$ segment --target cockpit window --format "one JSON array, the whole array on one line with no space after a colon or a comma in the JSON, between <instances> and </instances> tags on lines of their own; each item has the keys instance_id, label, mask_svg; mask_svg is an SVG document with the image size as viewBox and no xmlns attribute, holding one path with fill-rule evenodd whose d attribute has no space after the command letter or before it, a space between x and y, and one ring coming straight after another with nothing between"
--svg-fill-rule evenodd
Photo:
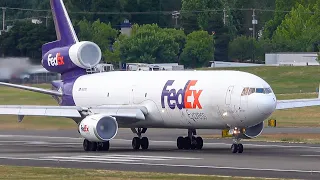
<instances>
[{"instance_id":1,"label":"cockpit window","mask_svg":"<svg viewBox=\"0 0 320 180\"><path fill-rule=\"evenodd\" d=\"M256 88L256 92L259 93L264 93L264 91L265 93L264 88Z\"/></svg>"},{"instance_id":2,"label":"cockpit window","mask_svg":"<svg viewBox=\"0 0 320 180\"><path fill-rule=\"evenodd\" d=\"M272 93L272 92L271 88L251 88L248 87L244 88L241 94L241 96L250 95L254 93L263 94L268 94Z\"/></svg>"}]
</instances>

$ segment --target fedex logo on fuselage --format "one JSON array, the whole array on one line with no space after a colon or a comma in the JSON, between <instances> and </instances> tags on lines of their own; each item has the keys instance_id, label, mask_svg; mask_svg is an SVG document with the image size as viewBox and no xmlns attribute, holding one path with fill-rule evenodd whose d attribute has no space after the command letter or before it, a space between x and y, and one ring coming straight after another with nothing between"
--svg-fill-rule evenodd
<instances>
[{"instance_id":1,"label":"fedex logo on fuselage","mask_svg":"<svg viewBox=\"0 0 320 180\"><path fill-rule=\"evenodd\" d=\"M54 58L52 54L49 54L48 56L48 66L57 66L64 65L64 57L59 53L58 52Z\"/></svg>"},{"instance_id":2,"label":"fedex logo on fuselage","mask_svg":"<svg viewBox=\"0 0 320 180\"><path fill-rule=\"evenodd\" d=\"M180 109L202 109L202 107L199 101L199 98L203 90L191 90L190 88L196 85L197 81L198 80L189 80L186 84L184 88L177 91L176 89L167 87L172 86L175 80L168 80L165 85L162 92L161 98L161 102L162 108L165 108L165 96L167 99L167 104L171 109L175 109L177 107ZM194 99L191 102L190 99Z\"/></svg>"}]
</instances>

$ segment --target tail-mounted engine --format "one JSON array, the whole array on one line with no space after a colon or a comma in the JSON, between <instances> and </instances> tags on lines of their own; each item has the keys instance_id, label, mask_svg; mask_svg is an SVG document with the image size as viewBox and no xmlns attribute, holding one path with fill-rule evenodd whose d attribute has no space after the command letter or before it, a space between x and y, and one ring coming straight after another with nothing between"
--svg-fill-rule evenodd
<instances>
[{"instance_id":1,"label":"tail-mounted engine","mask_svg":"<svg viewBox=\"0 0 320 180\"><path fill-rule=\"evenodd\" d=\"M83 41L72 45L63 47L59 47L52 49L45 54L44 54L42 62L43 67L49 71L54 72L60 73L62 74L75 68L89 69L96 66L100 62L102 55L101 50L98 45L92 42L87 41Z\"/></svg>"},{"instance_id":2,"label":"tail-mounted engine","mask_svg":"<svg viewBox=\"0 0 320 180\"><path fill-rule=\"evenodd\" d=\"M91 115L82 120L79 126L79 131L82 136L86 139L90 141L97 142L103 142L108 141L114 138L116 135L118 131L118 124L116 120L116 118L106 115L100 114L94 114L96 115Z\"/></svg>"}]
</instances>

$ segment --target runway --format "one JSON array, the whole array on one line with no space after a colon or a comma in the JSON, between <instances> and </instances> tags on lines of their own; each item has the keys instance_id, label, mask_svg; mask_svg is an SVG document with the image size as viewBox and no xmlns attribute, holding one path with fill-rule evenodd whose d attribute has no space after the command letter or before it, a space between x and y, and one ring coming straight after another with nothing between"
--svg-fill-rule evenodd
<instances>
[{"instance_id":1,"label":"runway","mask_svg":"<svg viewBox=\"0 0 320 180\"><path fill-rule=\"evenodd\" d=\"M133 136L130 130L121 130L117 133L119 134L111 143L110 151L106 152L84 152L82 148L82 139L76 131L8 131L0 133L0 165L9 165L51 167L62 167L75 168L98 169L151 172L160 172L221 175L234 176L283 178L304 179L320 179L320 145L250 142L243 142L244 148L244 154L233 154L230 152L231 140L210 140L204 139L205 144L202 150L178 150L176 147L176 138L181 135L186 135L186 130L169 130L149 129L146 135L150 141L149 150L143 151L134 151L131 147L131 140ZM198 134L210 133L213 131L204 131Z\"/></svg>"}]
</instances>

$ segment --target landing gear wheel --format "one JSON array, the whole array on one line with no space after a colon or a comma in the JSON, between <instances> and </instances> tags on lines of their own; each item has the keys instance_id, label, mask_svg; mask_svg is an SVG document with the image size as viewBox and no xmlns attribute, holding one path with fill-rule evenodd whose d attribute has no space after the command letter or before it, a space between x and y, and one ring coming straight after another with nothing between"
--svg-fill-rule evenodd
<instances>
[{"instance_id":1,"label":"landing gear wheel","mask_svg":"<svg viewBox=\"0 0 320 180\"><path fill-rule=\"evenodd\" d=\"M232 144L231 149L232 153L237 153L238 149L238 145L236 144Z\"/></svg>"},{"instance_id":2,"label":"landing gear wheel","mask_svg":"<svg viewBox=\"0 0 320 180\"><path fill-rule=\"evenodd\" d=\"M191 139L189 137L185 137L184 140L184 144L183 142L184 148L185 150L189 150L191 147Z\"/></svg>"},{"instance_id":3,"label":"landing gear wheel","mask_svg":"<svg viewBox=\"0 0 320 180\"><path fill-rule=\"evenodd\" d=\"M90 151L90 142L86 139L84 139L83 144L84 151Z\"/></svg>"},{"instance_id":4,"label":"landing gear wheel","mask_svg":"<svg viewBox=\"0 0 320 180\"><path fill-rule=\"evenodd\" d=\"M134 137L132 141L132 146L134 150L138 150L140 148L141 142L140 138L136 137Z\"/></svg>"},{"instance_id":5,"label":"landing gear wheel","mask_svg":"<svg viewBox=\"0 0 320 180\"><path fill-rule=\"evenodd\" d=\"M243 145L242 144L238 144L238 153L242 153L243 151Z\"/></svg>"},{"instance_id":6,"label":"landing gear wheel","mask_svg":"<svg viewBox=\"0 0 320 180\"><path fill-rule=\"evenodd\" d=\"M203 146L203 139L201 137L197 137L196 140L196 149L197 149L201 150Z\"/></svg>"},{"instance_id":7,"label":"landing gear wheel","mask_svg":"<svg viewBox=\"0 0 320 180\"><path fill-rule=\"evenodd\" d=\"M177 145L178 149L183 149L184 145L184 138L180 136L180 137L177 138Z\"/></svg>"},{"instance_id":8,"label":"landing gear wheel","mask_svg":"<svg viewBox=\"0 0 320 180\"><path fill-rule=\"evenodd\" d=\"M105 142L102 142L98 143L97 147L97 151L108 151L110 147L110 145L109 141Z\"/></svg>"},{"instance_id":9,"label":"landing gear wheel","mask_svg":"<svg viewBox=\"0 0 320 180\"><path fill-rule=\"evenodd\" d=\"M90 144L90 151L96 151L97 149L97 143L95 142L90 142L91 146Z\"/></svg>"},{"instance_id":10,"label":"landing gear wheel","mask_svg":"<svg viewBox=\"0 0 320 180\"><path fill-rule=\"evenodd\" d=\"M148 149L149 145L149 141L147 137L144 137L140 140L141 144L141 148L144 150Z\"/></svg>"},{"instance_id":11,"label":"landing gear wheel","mask_svg":"<svg viewBox=\"0 0 320 180\"><path fill-rule=\"evenodd\" d=\"M193 135L191 139L191 144L190 149L195 150L196 149L197 141L196 143L196 139Z\"/></svg>"},{"instance_id":12,"label":"landing gear wheel","mask_svg":"<svg viewBox=\"0 0 320 180\"><path fill-rule=\"evenodd\" d=\"M85 139L83 142L83 147L85 151L96 151L97 149L97 143L95 142L90 142L89 140Z\"/></svg>"}]
</instances>

